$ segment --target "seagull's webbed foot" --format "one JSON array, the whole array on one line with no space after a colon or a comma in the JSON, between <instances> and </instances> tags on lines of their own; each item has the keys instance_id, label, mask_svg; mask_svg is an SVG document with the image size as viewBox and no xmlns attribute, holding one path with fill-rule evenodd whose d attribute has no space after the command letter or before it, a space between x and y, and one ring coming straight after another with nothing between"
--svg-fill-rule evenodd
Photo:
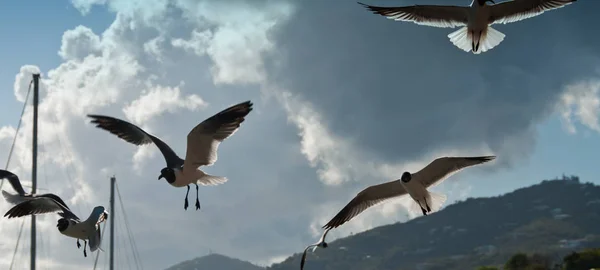
<instances>
[{"instance_id":1,"label":"seagull's webbed foot","mask_svg":"<svg viewBox=\"0 0 600 270\"><path fill-rule=\"evenodd\" d=\"M200 204L198 196L198 188L199 188L197 184L196 185L196 192L197 196L195 204L196 210L199 210L200 208Z\"/></svg>"},{"instance_id":2,"label":"seagull's webbed foot","mask_svg":"<svg viewBox=\"0 0 600 270\"><path fill-rule=\"evenodd\" d=\"M431 209L427 203L426 206L427 208L426 209L428 213L431 212Z\"/></svg>"},{"instance_id":3,"label":"seagull's webbed foot","mask_svg":"<svg viewBox=\"0 0 600 270\"><path fill-rule=\"evenodd\" d=\"M184 210L187 210L188 206L189 206L188 199L189 190L190 188L188 184L187 188L186 197L185 196L184 206Z\"/></svg>"},{"instance_id":4,"label":"seagull's webbed foot","mask_svg":"<svg viewBox=\"0 0 600 270\"><path fill-rule=\"evenodd\" d=\"M77 248L80 249L81 247L81 245L78 238L76 244L77 244Z\"/></svg>"},{"instance_id":5,"label":"seagull's webbed foot","mask_svg":"<svg viewBox=\"0 0 600 270\"><path fill-rule=\"evenodd\" d=\"M87 240L84 240L84 247L83 251L84 257L87 257L86 246L87 248Z\"/></svg>"},{"instance_id":6,"label":"seagull's webbed foot","mask_svg":"<svg viewBox=\"0 0 600 270\"><path fill-rule=\"evenodd\" d=\"M422 212L424 216L427 216L427 211L421 207Z\"/></svg>"}]
</instances>

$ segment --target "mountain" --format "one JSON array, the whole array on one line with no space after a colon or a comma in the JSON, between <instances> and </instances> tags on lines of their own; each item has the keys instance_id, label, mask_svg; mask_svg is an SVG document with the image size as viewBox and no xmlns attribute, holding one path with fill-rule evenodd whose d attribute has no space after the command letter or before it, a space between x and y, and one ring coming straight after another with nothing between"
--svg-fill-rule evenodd
<instances>
[{"instance_id":1,"label":"mountain","mask_svg":"<svg viewBox=\"0 0 600 270\"><path fill-rule=\"evenodd\" d=\"M543 254L558 261L571 252L588 247L600 247L600 187L589 183L581 183L578 177L573 176L567 177L561 179L547 180L533 186L519 189L505 195L489 198L472 198L450 205L443 210L425 217L419 217L406 222L383 226L331 242L328 248L307 254L306 270L370 270L399 270L403 269L452 270L476 269L480 266L487 265L501 266L513 255L518 252ZM299 269L301 253L297 253L280 263L267 268L269 270ZM300 252L304 247L297 247Z\"/></svg>"},{"instance_id":2,"label":"mountain","mask_svg":"<svg viewBox=\"0 0 600 270\"><path fill-rule=\"evenodd\" d=\"M221 269L234 270L264 270L264 268L259 267L248 262L243 261L225 256L217 254L212 254L187 261L186 261L170 267L165 270L217 270Z\"/></svg>"}]
</instances>

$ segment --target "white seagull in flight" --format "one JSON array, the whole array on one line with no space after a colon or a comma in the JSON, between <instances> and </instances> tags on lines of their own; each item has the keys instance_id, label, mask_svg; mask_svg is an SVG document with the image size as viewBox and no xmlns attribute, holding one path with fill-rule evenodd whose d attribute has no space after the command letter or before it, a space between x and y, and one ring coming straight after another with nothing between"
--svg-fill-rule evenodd
<instances>
[{"instance_id":1,"label":"white seagull in flight","mask_svg":"<svg viewBox=\"0 0 600 270\"><path fill-rule=\"evenodd\" d=\"M415 173L404 172L400 179L385 183L368 187L360 192L331 220L322 228L326 229L333 229L343 224L370 207L389 199L407 194L408 193L412 199L410 210L414 212L422 211L423 215L439 210L446 200L446 195L430 192L427 189L436 185L464 168L484 163L495 159L495 156L480 156L478 157L445 157L439 158L433 161L421 170Z\"/></svg>"},{"instance_id":2,"label":"white seagull in flight","mask_svg":"<svg viewBox=\"0 0 600 270\"><path fill-rule=\"evenodd\" d=\"M447 36L451 42L459 48L467 52L471 51L476 54L490 50L502 42L505 35L489 26L493 24L507 24L540 15L546 11L562 7L578 0L519 0L507 1L497 4L492 0L473 0L470 6L419 5L398 7L387 7L371 6L358 2L375 13L394 20L413 22L417 24L445 28L463 27ZM487 5L487 1L493 3L493 5Z\"/></svg>"},{"instance_id":3,"label":"white seagull in flight","mask_svg":"<svg viewBox=\"0 0 600 270\"><path fill-rule=\"evenodd\" d=\"M162 169L158 180L165 178L168 183L175 187L182 187L187 186L187 190L183 209L188 209L188 196L191 183L196 185L196 210L201 209L198 197L198 182L202 185L217 185L225 183L229 179L225 177L209 175L197 168L201 166L209 166L215 163L217 159L217 150L220 143L235 133L252 109L252 104L249 100L232 106L203 121L191 130L187 136L187 146L185 160L181 159L169 146L157 137L152 135L135 125L120 119L99 115L88 115L96 126L107 131L132 144L139 145L154 143L160 150L166 160L166 167Z\"/></svg>"},{"instance_id":4,"label":"white seagull in flight","mask_svg":"<svg viewBox=\"0 0 600 270\"><path fill-rule=\"evenodd\" d=\"M54 195L56 198L50 196L46 197L38 196L27 199L14 206L5 213L4 217L11 218L56 212L61 217L57 223L57 228L61 234L77 239L77 247L80 248L82 244L78 243L80 239L84 241L83 255L87 257L86 247L89 240L89 247L91 252L100 249L101 239L100 223L108 219L108 213L103 206L96 206L88 218L84 221L80 220L75 214L71 212L64 202L58 196Z\"/></svg>"}]
</instances>

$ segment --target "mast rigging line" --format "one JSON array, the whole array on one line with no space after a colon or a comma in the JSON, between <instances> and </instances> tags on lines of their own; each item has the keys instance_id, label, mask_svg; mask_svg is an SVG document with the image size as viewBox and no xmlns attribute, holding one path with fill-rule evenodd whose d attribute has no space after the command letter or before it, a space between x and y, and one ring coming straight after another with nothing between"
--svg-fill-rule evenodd
<instances>
[{"instance_id":1,"label":"mast rigging line","mask_svg":"<svg viewBox=\"0 0 600 270\"><path fill-rule=\"evenodd\" d=\"M5 167L5 170L7 170L10 163L11 158L19 131L21 126L22 120L27 104L29 95L31 91L31 87L33 83L33 79L32 78L29 85L27 94L24 102L22 111L19 120L15 134L9 153ZM3 180L0 183L0 189L1 189L4 183L5 179L1 179Z\"/></svg>"},{"instance_id":2,"label":"mast rigging line","mask_svg":"<svg viewBox=\"0 0 600 270\"><path fill-rule=\"evenodd\" d=\"M97 253L94 264L93 269L94 270L96 269L97 264L100 253L101 252L97 252ZM107 226L106 221L102 229L101 236L102 241L104 238L105 230Z\"/></svg>"},{"instance_id":3,"label":"mast rigging line","mask_svg":"<svg viewBox=\"0 0 600 270\"><path fill-rule=\"evenodd\" d=\"M121 211L123 212L123 217L125 225L126 232L128 236L130 244L132 251L134 262L136 266L136 270L138 268L143 269L142 261L141 260L139 254L139 250L136 243L132 233L123 202L120 192L118 182L115 182L115 187L119 199L119 203L121 207Z\"/></svg>"}]
</instances>

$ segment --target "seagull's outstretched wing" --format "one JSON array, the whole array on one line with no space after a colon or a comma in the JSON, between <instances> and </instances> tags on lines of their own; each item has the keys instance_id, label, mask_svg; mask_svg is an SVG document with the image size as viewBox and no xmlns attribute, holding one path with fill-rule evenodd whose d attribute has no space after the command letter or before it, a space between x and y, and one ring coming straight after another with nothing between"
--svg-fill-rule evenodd
<instances>
[{"instance_id":1,"label":"seagull's outstretched wing","mask_svg":"<svg viewBox=\"0 0 600 270\"><path fill-rule=\"evenodd\" d=\"M439 158L433 161L424 168L413 174L414 179L419 179L426 188L432 187L440 183L452 175L467 167L476 165L491 161L497 157L493 156L479 156L477 157L445 157Z\"/></svg>"},{"instance_id":2,"label":"seagull's outstretched wing","mask_svg":"<svg viewBox=\"0 0 600 270\"><path fill-rule=\"evenodd\" d=\"M513 1L507 1L491 6L491 15L489 21L490 24L506 24L522 20L536 16L550 10L563 7L578 0L515 0Z\"/></svg>"},{"instance_id":3,"label":"seagull's outstretched wing","mask_svg":"<svg viewBox=\"0 0 600 270\"><path fill-rule=\"evenodd\" d=\"M9 218L20 217L28 215L33 215L49 213L60 212L59 215L65 218L79 220L79 219L75 214L71 212L67 206L49 197L36 197L30 200L24 201L16 205L7 211L4 216Z\"/></svg>"},{"instance_id":4,"label":"seagull's outstretched wing","mask_svg":"<svg viewBox=\"0 0 600 270\"><path fill-rule=\"evenodd\" d=\"M303 270L306 258L307 252L311 247L315 247L317 246L316 244L312 244L312 245L307 246L304 251L301 259L301 270Z\"/></svg>"},{"instance_id":5,"label":"seagull's outstretched wing","mask_svg":"<svg viewBox=\"0 0 600 270\"><path fill-rule=\"evenodd\" d=\"M221 142L235 133L239 128L241 123L244 122L245 118L252 109L252 104L249 100L232 106L212 116L199 124L190 131L187 137L187 148L184 167L184 171L189 171L196 170L199 166L208 165L212 165L217 159L217 153L218 147Z\"/></svg>"},{"instance_id":6,"label":"seagull's outstretched wing","mask_svg":"<svg viewBox=\"0 0 600 270\"><path fill-rule=\"evenodd\" d=\"M319 240L316 244L320 244L324 242L325 242L325 240L327 233L332 229L326 229Z\"/></svg>"},{"instance_id":7,"label":"seagull's outstretched wing","mask_svg":"<svg viewBox=\"0 0 600 270\"><path fill-rule=\"evenodd\" d=\"M402 21L413 22L417 24L443 28L453 28L459 26L463 26L467 25L468 19L468 7L429 5L419 5L399 7L387 7L373 6L357 2L361 5L365 7L374 13L381 15L393 20Z\"/></svg>"},{"instance_id":8,"label":"seagull's outstretched wing","mask_svg":"<svg viewBox=\"0 0 600 270\"><path fill-rule=\"evenodd\" d=\"M307 252L312 246L313 250L312 251L313 253L320 244L325 242L325 238L330 229L326 229L321 237L317 243L307 246L304 251L301 260L301 270L303 269L305 262Z\"/></svg>"},{"instance_id":9,"label":"seagull's outstretched wing","mask_svg":"<svg viewBox=\"0 0 600 270\"><path fill-rule=\"evenodd\" d=\"M128 142L139 146L145 144L154 143L160 150L164 157L168 167L172 168L181 166L183 165L183 161L168 145L158 138L146 132L142 129L135 125L126 121L112 117L100 115L86 115L94 120L90 121L96 125L96 126L109 132Z\"/></svg>"},{"instance_id":10,"label":"seagull's outstretched wing","mask_svg":"<svg viewBox=\"0 0 600 270\"><path fill-rule=\"evenodd\" d=\"M19 195L24 196L25 192L22 186L18 177L18 176L11 172L6 170L0 170L0 179L7 179L12 187Z\"/></svg>"},{"instance_id":11,"label":"seagull's outstretched wing","mask_svg":"<svg viewBox=\"0 0 600 270\"><path fill-rule=\"evenodd\" d=\"M331 220L322 228L329 229L335 228L350 220L368 208L386 200L395 197L403 195L407 193L397 179L393 181L368 187L360 192Z\"/></svg>"}]
</instances>

